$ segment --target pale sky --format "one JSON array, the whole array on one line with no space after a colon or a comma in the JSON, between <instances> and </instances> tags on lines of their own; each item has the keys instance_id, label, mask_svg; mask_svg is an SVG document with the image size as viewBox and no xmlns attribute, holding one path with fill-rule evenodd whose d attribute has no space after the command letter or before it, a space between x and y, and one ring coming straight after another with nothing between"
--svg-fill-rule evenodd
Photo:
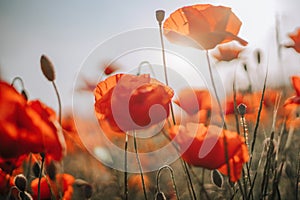
<instances>
[{"instance_id":1,"label":"pale sky","mask_svg":"<svg viewBox=\"0 0 300 200\"><path fill-rule=\"evenodd\" d=\"M155 10L162 9L166 11L166 18L172 12L183 6L201 3L211 3L215 5L222 5L232 7L233 12L238 16L243 23L239 36L249 42L249 48L268 49L270 63L276 59L272 58L272 45L274 45L275 15L280 21L280 38L284 41L289 41L286 34L294 31L296 27L300 27L299 0L236 0L194 1L188 0L156 1L136 0L126 1L109 0L101 1L91 0L87 1L81 0L47 0L43 1L35 0L0 0L0 73L3 80L10 81L16 76L22 77L31 99L38 98L55 109L57 108L56 98L52 86L43 76L40 70L39 60L41 55L44 54L51 58L55 66L57 78L56 82L61 94L64 107L70 107L72 103L72 92L76 75L85 59L95 47L115 35L132 30L158 26L155 17ZM292 73L299 73L300 56L291 49L286 49L287 54L292 55L282 59L293 62L285 63L286 77ZM276 77L279 73L275 72L272 76ZM95 79L100 75L95 74Z\"/></svg>"}]
</instances>

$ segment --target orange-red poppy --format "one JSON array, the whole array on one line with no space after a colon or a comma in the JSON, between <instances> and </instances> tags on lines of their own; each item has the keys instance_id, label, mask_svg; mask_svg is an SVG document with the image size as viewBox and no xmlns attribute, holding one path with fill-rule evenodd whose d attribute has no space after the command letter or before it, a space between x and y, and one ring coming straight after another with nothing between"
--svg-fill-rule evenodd
<instances>
[{"instance_id":1,"label":"orange-red poppy","mask_svg":"<svg viewBox=\"0 0 300 200\"><path fill-rule=\"evenodd\" d=\"M291 104L295 104L299 105L300 103L300 76L292 76L291 79L293 87L296 93L295 95L289 98L285 101L284 106L290 105Z\"/></svg>"},{"instance_id":2,"label":"orange-red poppy","mask_svg":"<svg viewBox=\"0 0 300 200\"><path fill-rule=\"evenodd\" d=\"M227 45L221 45L217 46L217 48L218 51L214 52L212 52L213 57L217 59L219 61L231 61L238 58L240 54L243 50L243 48L237 46Z\"/></svg>"},{"instance_id":3,"label":"orange-red poppy","mask_svg":"<svg viewBox=\"0 0 300 200\"><path fill-rule=\"evenodd\" d=\"M40 184L40 199L43 200L52 199L52 193L56 199L59 199L59 193L62 192L62 199L65 200L72 200L73 188L72 186L75 180L75 179L72 175L68 174L57 174L55 178L55 180L51 180L48 176L42 177ZM38 197L38 183L39 179L37 178L31 182L32 196L34 200L39 198Z\"/></svg>"},{"instance_id":4,"label":"orange-red poppy","mask_svg":"<svg viewBox=\"0 0 300 200\"><path fill-rule=\"evenodd\" d=\"M96 115L99 120L107 120L114 130L118 130L127 131L147 128L167 118L169 114L169 105L173 96L173 90L167 86L152 78L147 74L140 75L138 76L126 74L116 74L99 83L98 84L94 92L95 98L95 109Z\"/></svg>"},{"instance_id":5,"label":"orange-red poppy","mask_svg":"<svg viewBox=\"0 0 300 200\"><path fill-rule=\"evenodd\" d=\"M104 73L105 75L109 75L113 73L119 69L119 67L115 65L108 65L104 67Z\"/></svg>"},{"instance_id":6,"label":"orange-red poppy","mask_svg":"<svg viewBox=\"0 0 300 200\"><path fill-rule=\"evenodd\" d=\"M231 8L222 6L216 6L208 4L196 4L198 5L187 6L180 8L174 12L169 16L164 23L164 34L170 42L173 42L178 44L185 45L207 50L215 47L216 45L228 42L234 40L238 41L241 45L247 45L247 42L239 37L237 35L240 29L242 23L239 19L231 10Z\"/></svg>"},{"instance_id":7,"label":"orange-red poppy","mask_svg":"<svg viewBox=\"0 0 300 200\"><path fill-rule=\"evenodd\" d=\"M46 106L39 101L35 101L27 102L24 97L20 94L10 85L4 82L0 82L0 139L1 143L0 150L0 156L3 159L17 158L22 155L30 153L40 153L42 152L47 154L55 160L60 160L63 156L64 142L63 138L55 125L56 121L54 111L50 108Z\"/></svg>"},{"instance_id":8,"label":"orange-red poppy","mask_svg":"<svg viewBox=\"0 0 300 200\"><path fill-rule=\"evenodd\" d=\"M300 53L300 28L298 28L295 33L290 33L289 36L293 41L294 43L290 45L285 45L285 47L290 48L294 48L296 52Z\"/></svg>"},{"instance_id":9,"label":"orange-red poppy","mask_svg":"<svg viewBox=\"0 0 300 200\"><path fill-rule=\"evenodd\" d=\"M229 131L216 126L209 126L207 127L202 124L189 123L185 126L176 126L172 127L169 131L170 137L179 145L183 159L188 163L195 166L198 166L209 169L223 169L224 164L226 166L225 152L224 141L224 137L226 137L227 143L227 150L230 166L230 170L232 173L230 176L231 181L235 182L240 178L242 169L243 163L247 162L249 158L247 147L245 144L244 138L239 135L235 132ZM222 173L227 174L227 171L220 170Z\"/></svg>"},{"instance_id":10,"label":"orange-red poppy","mask_svg":"<svg viewBox=\"0 0 300 200\"><path fill-rule=\"evenodd\" d=\"M212 104L213 100L208 90L204 89L199 89L185 88L179 92L178 97L174 102L190 115L192 115L196 113L200 110L211 110L212 108Z\"/></svg>"}]
</instances>

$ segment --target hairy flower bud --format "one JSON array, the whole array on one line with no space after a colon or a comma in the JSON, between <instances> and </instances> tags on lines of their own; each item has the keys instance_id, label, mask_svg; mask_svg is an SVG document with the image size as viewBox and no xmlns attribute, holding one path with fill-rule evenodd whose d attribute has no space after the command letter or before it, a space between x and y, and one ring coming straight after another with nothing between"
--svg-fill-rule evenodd
<instances>
[{"instance_id":1,"label":"hairy flower bud","mask_svg":"<svg viewBox=\"0 0 300 200\"><path fill-rule=\"evenodd\" d=\"M157 10L156 13L156 18L160 25L161 25L163 20L164 20L165 15L165 11L163 10Z\"/></svg>"},{"instance_id":2,"label":"hairy flower bud","mask_svg":"<svg viewBox=\"0 0 300 200\"><path fill-rule=\"evenodd\" d=\"M27 181L26 177L22 174L19 174L15 177L14 182L15 184L18 189L23 192L26 190Z\"/></svg>"},{"instance_id":3,"label":"hairy flower bud","mask_svg":"<svg viewBox=\"0 0 300 200\"><path fill-rule=\"evenodd\" d=\"M45 77L50 81L54 81L55 79L55 73L54 66L48 57L44 55L42 55L40 60L41 68L42 71Z\"/></svg>"}]
</instances>

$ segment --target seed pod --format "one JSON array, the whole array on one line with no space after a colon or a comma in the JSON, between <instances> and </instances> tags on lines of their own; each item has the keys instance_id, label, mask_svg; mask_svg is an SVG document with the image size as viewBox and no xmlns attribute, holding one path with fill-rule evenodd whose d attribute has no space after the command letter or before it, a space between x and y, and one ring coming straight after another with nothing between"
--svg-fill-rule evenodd
<instances>
[{"instance_id":1,"label":"seed pod","mask_svg":"<svg viewBox=\"0 0 300 200\"><path fill-rule=\"evenodd\" d=\"M22 174L19 174L15 177L14 182L15 184L18 189L23 192L26 190L27 182L27 181L26 177Z\"/></svg>"},{"instance_id":2,"label":"seed pod","mask_svg":"<svg viewBox=\"0 0 300 200\"><path fill-rule=\"evenodd\" d=\"M244 104L242 103L238 105L237 110L238 108L238 113L243 116L245 115L247 110L247 106Z\"/></svg>"},{"instance_id":3,"label":"seed pod","mask_svg":"<svg viewBox=\"0 0 300 200\"><path fill-rule=\"evenodd\" d=\"M222 187L223 182L223 178L219 171L217 170L213 170L211 173L211 178L213 183L220 188Z\"/></svg>"},{"instance_id":4,"label":"seed pod","mask_svg":"<svg viewBox=\"0 0 300 200\"><path fill-rule=\"evenodd\" d=\"M55 164L52 160L49 165L46 166L46 170L48 175L51 180L55 180L56 175L57 171Z\"/></svg>"},{"instance_id":5,"label":"seed pod","mask_svg":"<svg viewBox=\"0 0 300 200\"><path fill-rule=\"evenodd\" d=\"M40 60L41 68L42 71L45 77L50 81L54 81L55 79L55 73L54 66L48 57L44 55L42 55Z\"/></svg>"},{"instance_id":6,"label":"seed pod","mask_svg":"<svg viewBox=\"0 0 300 200\"><path fill-rule=\"evenodd\" d=\"M161 25L163 20L164 20L165 15L165 11L163 10L157 10L156 13L156 18L160 25Z\"/></svg>"}]
</instances>

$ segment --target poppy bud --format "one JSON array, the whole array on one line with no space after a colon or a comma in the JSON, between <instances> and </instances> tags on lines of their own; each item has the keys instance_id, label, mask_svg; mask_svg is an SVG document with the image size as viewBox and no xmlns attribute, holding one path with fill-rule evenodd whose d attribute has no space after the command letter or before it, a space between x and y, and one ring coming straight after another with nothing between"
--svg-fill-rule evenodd
<instances>
[{"instance_id":1,"label":"poppy bud","mask_svg":"<svg viewBox=\"0 0 300 200\"><path fill-rule=\"evenodd\" d=\"M45 77L50 81L54 81L55 79L55 73L54 66L48 57L44 55L42 55L40 60L41 68L42 71Z\"/></svg>"},{"instance_id":2,"label":"poppy bud","mask_svg":"<svg viewBox=\"0 0 300 200\"><path fill-rule=\"evenodd\" d=\"M163 192L158 192L157 194L156 192L155 200L166 200L166 198Z\"/></svg>"},{"instance_id":3,"label":"poppy bud","mask_svg":"<svg viewBox=\"0 0 300 200\"><path fill-rule=\"evenodd\" d=\"M156 13L156 18L160 25L161 25L163 20L164 20L165 15L165 11L163 10L157 10Z\"/></svg>"},{"instance_id":4,"label":"poppy bud","mask_svg":"<svg viewBox=\"0 0 300 200\"><path fill-rule=\"evenodd\" d=\"M238 105L237 110L238 108L238 113L243 116L245 115L247 108L248 107L244 104L242 103Z\"/></svg>"},{"instance_id":5,"label":"poppy bud","mask_svg":"<svg viewBox=\"0 0 300 200\"><path fill-rule=\"evenodd\" d=\"M15 177L14 182L14 183L19 190L23 192L26 190L27 181L26 177L22 174L19 174Z\"/></svg>"},{"instance_id":6,"label":"poppy bud","mask_svg":"<svg viewBox=\"0 0 300 200\"><path fill-rule=\"evenodd\" d=\"M217 170L213 170L211 174L211 178L213 183L220 188L222 187L223 179L223 178L219 171Z\"/></svg>"},{"instance_id":7,"label":"poppy bud","mask_svg":"<svg viewBox=\"0 0 300 200\"><path fill-rule=\"evenodd\" d=\"M40 167L38 163L39 162L35 162L32 168L33 172L35 177L39 177L40 171Z\"/></svg>"},{"instance_id":8,"label":"poppy bud","mask_svg":"<svg viewBox=\"0 0 300 200\"><path fill-rule=\"evenodd\" d=\"M246 72L248 71L247 66L246 62L245 64L244 62L243 67Z\"/></svg>"},{"instance_id":9,"label":"poppy bud","mask_svg":"<svg viewBox=\"0 0 300 200\"><path fill-rule=\"evenodd\" d=\"M259 64L261 63L261 54L260 50L257 50L256 53L256 57L258 65Z\"/></svg>"},{"instance_id":10,"label":"poppy bud","mask_svg":"<svg viewBox=\"0 0 300 200\"><path fill-rule=\"evenodd\" d=\"M56 167L53 161L51 161L49 165L46 166L46 170L48 175L51 180L55 180L56 172L57 172Z\"/></svg>"},{"instance_id":11,"label":"poppy bud","mask_svg":"<svg viewBox=\"0 0 300 200\"><path fill-rule=\"evenodd\" d=\"M26 91L26 90L23 89L21 92L22 96L27 100L28 100L28 95Z\"/></svg>"},{"instance_id":12,"label":"poppy bud","mask_svg":"<svg viewBox=\"0 0 300 200\"><path fill-rule=\"evenodd\" d=\"M91 185L87 182L81 179L76 179L73 185L73 187L75 187L80 190L80 194L84 196L84 197L88 199L91 198L91 197L93 193L93 189Z\"/></svg>"}]
</instances>

